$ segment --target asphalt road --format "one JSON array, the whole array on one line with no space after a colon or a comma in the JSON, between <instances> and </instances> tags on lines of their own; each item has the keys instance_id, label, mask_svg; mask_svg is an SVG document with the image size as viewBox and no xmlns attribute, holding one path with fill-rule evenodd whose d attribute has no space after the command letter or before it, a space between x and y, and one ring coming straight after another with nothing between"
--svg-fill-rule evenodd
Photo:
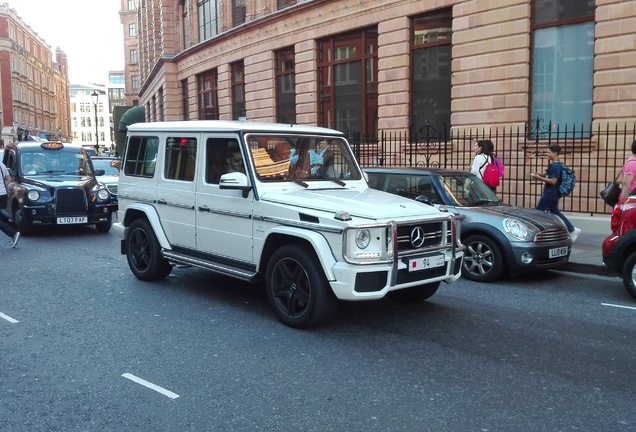
<instances>
[{"instance_id":1,"label":"asphalt road","mask_svg":"<svg viewBox=\"0 0 636 432\"><path fill-rule=\"evenodd\" d=\"M464 280L444 286L427 302L414 306L385 301L342 304L334 320L324 328L301 332L278 323L258 286L252 286L196 269L175 269L166 281L146 284L133 278L115 236L80 227L24 237L13 251L6 237L0 237L0 431L507 431L636 431L636 303L626 294L619 279L552 272L485 285Z\"/></svg>"}]
</instances>

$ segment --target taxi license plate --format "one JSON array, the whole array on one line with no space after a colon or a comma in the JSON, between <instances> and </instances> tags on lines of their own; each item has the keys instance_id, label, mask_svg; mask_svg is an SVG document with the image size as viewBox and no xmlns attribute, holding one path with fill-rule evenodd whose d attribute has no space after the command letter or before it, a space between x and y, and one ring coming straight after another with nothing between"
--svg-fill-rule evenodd
<instances>
[{"instance_id":1,"label":"taxi license plate","mask_svg":"<svg viewBox=\"0 0 636 432\"><path fill-rule=\"evenodd\" d=\"M555 248L549 249L549 258L556 258L564 256L566 256L568 251L568 247L562 247L560 248Z\"/></svg>"},{"instance_id":2,"label":"taxi license plate","mask_svg":"<svg viewBox=\"0 0 636 432\"><path fill-rule=\"evenodd\" d=\"M441 254L443 255L438 255L418 258L409 260L409 272L414 271L418 271L433 268L440 267L445 265L445 255Z\"/></svg>"},{"instance_id":3,"label":"taxi license plate","mask_svg":"<svg viewBox=\"0 0 636 432\"><path fill-rule=\"evenodd\" d=\"M83 217L58 217L57 220L57 224L74 224L87 223L87 217L85 216Z\"/></svg>"}]
</instances>

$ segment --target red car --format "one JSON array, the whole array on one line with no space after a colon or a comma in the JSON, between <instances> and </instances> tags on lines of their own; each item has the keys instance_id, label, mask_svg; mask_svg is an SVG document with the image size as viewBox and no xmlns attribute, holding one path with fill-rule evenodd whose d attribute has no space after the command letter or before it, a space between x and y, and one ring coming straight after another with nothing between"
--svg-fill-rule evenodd
<instances>
[{"instance_id":1,"label":"red car","mask_svg":"<svg viewBox=\"0 0 636 432\"><path fill-rule=\"evenodd\" d=\"M636 196L630 196L615 205L611 218L611 227L612 233L603 241L602 248L603 262L605 266L622 274L624 286L630 295L636 299Z\"/></svg>"}]
</instances>

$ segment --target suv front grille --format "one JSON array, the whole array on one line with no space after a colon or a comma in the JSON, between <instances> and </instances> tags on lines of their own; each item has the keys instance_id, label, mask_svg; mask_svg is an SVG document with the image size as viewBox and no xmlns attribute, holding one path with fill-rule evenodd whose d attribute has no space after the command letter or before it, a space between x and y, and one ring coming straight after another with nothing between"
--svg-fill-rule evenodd
<instances>
[{"instance_id":1,"label":"suv front grille","mask_svg":"<svg viewBox=\"0 0 636 432\"><path fill-rule=\"evenodd\" d=\"M87 201L85 191L80 188L62 188L56 190L55 194L56 210L56 215L62 215L83 214L87 212Z\"/></svg>"},{"instance_id":2,"label":"suv front grille","mask_svg":"<svg viewBox=\"0 0 636 432\"><path fill-rule=\"evenodd\" d=\"M447 231L451 231L446 227L446 223L442 221L434 221L432 222L423 222L416 224L398 225L397 230L398 253L411 252L421 250L421 249L443 245L447 239L449 235ZM421 233L421 245L412 243L412 233L417 244L418 232ZM421 229L414 233L419 227Z\"/></svg>"},{"instance_id":3,"label":"suv front grille","mask_svg":"<svg viewBox=\"0 0 636 432\"><path fill-rule=\"evenodd\" d=\"M118 191L118 185L116 184L107 184L106 187L111 194L113 195L117 195Z\"/></svg>"},{"instance_id":4,"label":"suv front grille","mask_svg":"<svg viewBox=\"0 0 636 432\"><path fill-rule=\"evenodd\" d=\"M569 237L568 232L564 229L555 228L541 231L535 236L535 243L539 245L566 241Z\"/></svg>"}]
</instances>

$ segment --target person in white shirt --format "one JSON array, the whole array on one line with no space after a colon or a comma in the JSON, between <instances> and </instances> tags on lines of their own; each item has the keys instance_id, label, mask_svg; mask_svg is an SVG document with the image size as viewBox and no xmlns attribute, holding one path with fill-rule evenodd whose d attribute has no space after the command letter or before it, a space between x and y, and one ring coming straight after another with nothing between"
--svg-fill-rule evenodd
<instances>
[{"instance_id":1,"label":"person in white shirt","mask_svg":"<svg viewBox=\"0 0 636 432\"><path fill-rule=\"evenodd\" d=\"M2 182L0 182L0 209L6 208L8 199L7 192L7 184L13 180L9 173L5 165L0 161L0 175L2 178ZM10 225L5 222L0 218L0 230L12 239L12 248L15 248L18 242L20 235L21 234Z\"/></svg>"}]
</instances>

